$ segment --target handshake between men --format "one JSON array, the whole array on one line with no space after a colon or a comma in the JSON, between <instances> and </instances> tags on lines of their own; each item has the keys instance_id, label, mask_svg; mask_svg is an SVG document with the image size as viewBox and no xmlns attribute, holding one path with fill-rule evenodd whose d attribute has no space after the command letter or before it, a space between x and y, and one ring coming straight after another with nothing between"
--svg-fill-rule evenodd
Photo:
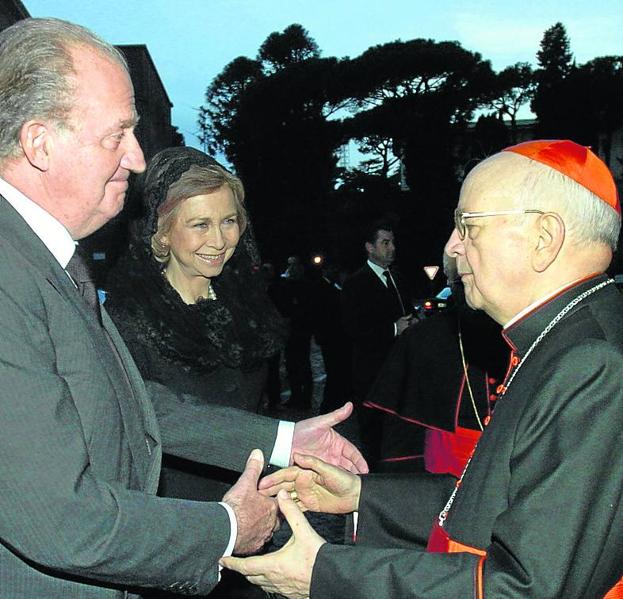
<instances>
[{"instance_id":1,"label":"handshake between men","mask_svg":"<svg viewBox=\"0 0 623 599\"><path fill-rule=\"evenodd\" d=\"M262 587L265 591L277 593L293 599L304 599L309 597L312 571L318 551L325 542L311 527L303 514L304 510L335 514L349 514L358 509L361 486L360 477L339 467L333 466L316 457L295 453L294 460L295 465L281 470L259 481L259 493L264 496L258 504L258 509L265 509L270 514L262 531L258 531L255 540L268 539L277 526L273 496L277 496L278 507L292 529L292 536L283 548L273 553L245 558L229 557L221 559L221 564L244 575L250 582ZM238 485L251 469L250 463L255 460L253 453ZM262 463L261 459L254 465L259 467L258 478ZM225 496L224 501L228 501L228 495L234 491L235 487Z\"/></svg>"},{"instance_id":2,"label":"handshake between men","mask_svg":"<svg viewBox=\"0 0 623 599\"><path fill-rule=\"evenodd\" d=\"M237 534L233 552L239 556L256 552L268 541L279 526L277 501L273 498L281 488L294 492L296 485L305 484L301 489L302 497L310 497L305 502L301 499L301 508L332 513L346 513L346 511L334 511L333 505L329 503L326 510L321 506L323 501L314 501L310 494L322 495L321 487L314 482L319 478L307 480L313 472L302 471L296 467L283 469L259 481L264 465L264 455L257 448L249 456L244 471L236 483L223 497L223 502L232 508L236 516ZM304 452L319 456L345 469L333 467L334 476L340 479L340 472L349 477L349 471L367 473L367 465L356 448L332 429L352 413L352 403L328 414L301 421L295 425L292 448L292 457L304 461L300 464L307 468L310 457L298 454ZM328 467L322 460L318 459L313 463ZM287 508L281 510L287 518ZM299 474L302 478L296 483ZM359 477L353 476L358 482Z\"/></svg>"}]
</instances>

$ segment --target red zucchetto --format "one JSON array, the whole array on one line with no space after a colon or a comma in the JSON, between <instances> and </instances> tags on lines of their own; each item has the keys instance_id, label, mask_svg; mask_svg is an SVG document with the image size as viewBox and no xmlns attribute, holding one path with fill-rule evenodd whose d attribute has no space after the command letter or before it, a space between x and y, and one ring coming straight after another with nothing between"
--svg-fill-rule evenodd
<instances>
[{"instance_id":1,"label":"red zucchetto","mask_svg":"<svg viewBox=\"0 0 623 599\"><path fill-rule=\"evenodd\" d=\"M516 153L546 165L564 174L589 190L621 214L621 208L615 183L612 174L604 162L589 148L568 140L535 140L521 143L504 149L503 151Z\"/></svg>"}]
</instances>

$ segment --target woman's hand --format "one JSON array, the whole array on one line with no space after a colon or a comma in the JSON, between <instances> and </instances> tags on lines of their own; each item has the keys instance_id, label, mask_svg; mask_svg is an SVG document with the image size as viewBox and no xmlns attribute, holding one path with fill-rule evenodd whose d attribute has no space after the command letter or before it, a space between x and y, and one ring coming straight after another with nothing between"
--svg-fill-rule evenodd
<instances>
[{"instance_id":1,"label":"woman's hand","mask_svg":"<svg viewBox=\"0 0 623 599\"><path fill-rule=\"evenodd\" d=\"M274 496L282 489L289 492L291 498L295 500L301 510L338 514L346 514L358 510L361 482L360 477L343 469L329 464L316 457L296 453L294 457L295 466L280 470L262 479L258 486L260 493L267 496Z\"/></svg>"}]
</instances>

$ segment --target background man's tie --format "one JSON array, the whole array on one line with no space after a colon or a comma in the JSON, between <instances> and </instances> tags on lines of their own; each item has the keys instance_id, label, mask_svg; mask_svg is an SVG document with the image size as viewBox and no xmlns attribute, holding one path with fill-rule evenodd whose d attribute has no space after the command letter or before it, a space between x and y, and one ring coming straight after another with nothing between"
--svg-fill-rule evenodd
<instances>
[{"instance_id":1,"label":"background man's tie","mask_svg":"<svg viewBox=\"0 0 623 599\"><path fill-rule=\"evenodd\" d=\"M401 310L404 317L406 313L402 299L399 293L391 275L389 270L383 270L383 274L387 282L388 289L394 293L400 305Z\"/></svg>"},{"instance_id":2,"label":"background man's tie","mask_svg":"<svg viewBox=\"0 0 623 599\"><path fill-rule=\"evenodd\" d=\"M83 250L78 245L66 268L67 271L76 284L78 291L91 309L101 326L102 321L98 294L88 262L88 260Z\"/></svg>"}]
</instances>

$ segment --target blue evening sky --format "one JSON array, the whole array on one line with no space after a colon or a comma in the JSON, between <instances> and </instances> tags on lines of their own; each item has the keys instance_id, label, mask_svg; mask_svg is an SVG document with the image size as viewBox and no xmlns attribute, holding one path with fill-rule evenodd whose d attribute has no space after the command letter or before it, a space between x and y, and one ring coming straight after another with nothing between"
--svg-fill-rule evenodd
<instances>
[{"instance_id":1,"label":"blue evening sky","mask_svg":"<svg viewBox=\"0 0 623 599\"><path fill-rule=\"evenodd\" d=\"M398 39L431 38L437 41L457 40L467 49L480 52L498 70L519 61L535 62L535 55L544 30L559 20L566 26L575 58L579 64L601 55L623 54L623 9L620 0L596 0L589 2L573 0L507 0L499 1L471 0L148 0L22 0L32 16L52 16L67 19L88 27L113 44L146 44L173 104L172 121L183 134L188 145L198 146L196 118L206 87L228 62L241 55L255 57L259 46L272 31L281 31L291 23L301 23L316 41L324 56L356 56L371 46Z\"/></svg>"}]
</instances>

